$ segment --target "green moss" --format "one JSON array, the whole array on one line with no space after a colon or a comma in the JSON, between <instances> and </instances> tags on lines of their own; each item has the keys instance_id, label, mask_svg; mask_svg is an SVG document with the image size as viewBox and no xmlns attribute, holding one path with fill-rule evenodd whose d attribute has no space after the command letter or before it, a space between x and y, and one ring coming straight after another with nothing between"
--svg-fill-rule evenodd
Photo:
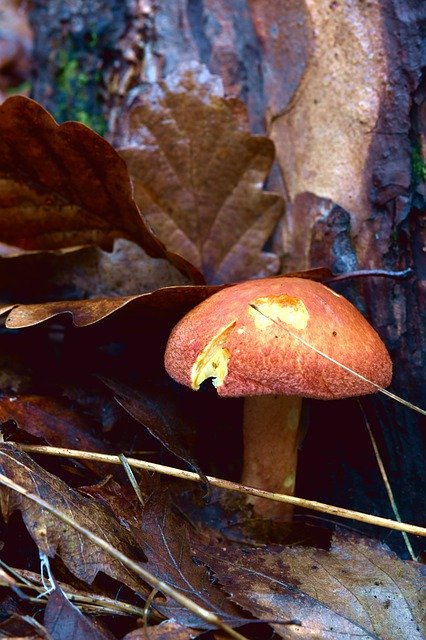
<instances>
[{"instance_id":1,"label":"green moss","mask_svg":"<svg viewBox=\"0 0 426 640\"><path fill-rule=\"evenodd\" d=\"M58 107L54 115L58 121L76 120L82 123L103 135L106 129L105 117L102 112L102 102L100 98L100 89L102 85L102 77L100 71L96 70L89 75L82 67L83 63L87 67L88 59L87 52L61 49L59 53L57 63L56 86ZM92 34L89 45L89 49L95 46L97 39L96 34Z\"/></svg>"},{"instance_id":2,"label":"green moss","mask_svg":"<svg viewBox=\"0 0 426 640\"><path fill-rule=\"evenodd\" d=\"M413 178L416 183L422 182L426 182L426 164L423 159L421 153L420 145L417 144L413 147L411 161Z\"/></svg>"}]
</instances>

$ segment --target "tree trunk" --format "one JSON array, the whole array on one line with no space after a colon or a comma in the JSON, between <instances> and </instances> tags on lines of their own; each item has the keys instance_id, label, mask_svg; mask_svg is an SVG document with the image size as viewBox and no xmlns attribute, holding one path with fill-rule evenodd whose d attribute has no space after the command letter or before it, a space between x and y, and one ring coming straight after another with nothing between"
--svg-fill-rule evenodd
<instances>
[{"instance_id":1,"label":"tree trunk","mask_svg":"<svg viewBox=\"0 0 426 640\"><path fill-rule=\"evenodd\" d=\"M88 0L84 3L34 0L30 19L36 36L33 97L48 107L59 120L77 118L102 132L111 129L130 90L143 81L151 82L170 72L182 61L198 60L223 79L227 94L239 96L247 103L252 131L269 133L277 147L278 168L270 178L272 187L283 192L288 202L288 212L274 239L274 247L283 257L283 271L326 265L338 273L360 269L414 270L410 278L402 279L369 277L339 285L339 289L359 306L382 336L391 352L395 369L392 391L419 406L426 395L425 375L426 333L421 314L425 307L426 266L425 261L424 177L425 103L425 38L421 36L423 0L379 0L375 3L320 0L187 0L144 2L113 0ZM377 394L358 402L312 403L310 430L300 455L299 495L393 517L366 427L366 418L374 432L402 519L417 524L424 509L422 438L419 413ZM401 535L394 533L389 540L403 552Z\"/></svg>"}]
</instances>

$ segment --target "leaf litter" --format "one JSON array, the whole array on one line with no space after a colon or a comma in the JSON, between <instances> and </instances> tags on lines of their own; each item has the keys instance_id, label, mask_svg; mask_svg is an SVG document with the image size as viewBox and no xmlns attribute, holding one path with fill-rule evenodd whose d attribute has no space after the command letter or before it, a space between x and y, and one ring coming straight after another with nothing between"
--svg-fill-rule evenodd
<instances>
[{"instance_id":1,"label":"leaf litter","mask_svg":"<svg viewBox=\"0 0 426 640\"><path fill-rule=\"evenodd\" d=\"M332 640L347 637L394 640L419 640L423 639L426 597L424 568L414 563L404 563L382 543L357 536L339 532L334 535L330 551L305 547L286 547L272 546L267 549L255 549L224 544L195 548L196 555L211 568L234 602L247 609L254 615L267 620L274 620L279 624L273 624L275 631L283 638L313 638Z\"/></svg>"},{"instance_id":2,"label":"leaf litter","mask_svg":"<svg viewBox=\"0 0 426 640\"><path fill-rule=\"evenodd\" d=\"M123 582L136 590L146 590L141 582L126 568L112 559L84 536L78 535L66 525L59 523L56 518L25 498L9 490L2 488L0 495L2 516L7 520L15 510L20 510L27 529L40 550L52 559L57 553L71 572L81 580L91 583L100 571ZM84 497L38 465L27 455L9 444L2 444L0 448L0 469L2 474L28 490L38 494L52 505L64 511L91 530L102 530L104 536L117 548L140 561L145 559L143 551L140 547L135 557L137 545L133 544L131 533L122 528L112 514L99 503Z\"/></svg>"}]
</instances>

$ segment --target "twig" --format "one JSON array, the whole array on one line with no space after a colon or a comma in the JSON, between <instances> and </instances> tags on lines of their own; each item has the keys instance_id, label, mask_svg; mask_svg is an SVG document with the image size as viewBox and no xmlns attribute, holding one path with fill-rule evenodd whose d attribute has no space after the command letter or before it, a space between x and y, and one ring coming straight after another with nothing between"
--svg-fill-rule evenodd
<instances>
[{"instance_id":1,"label":"twig","mask_svg":"<svg viewBox=\"0 0 426 640\"><path fill-rule=\"evenodd\" d=\"M300 507L318 511L347 519L351 519L387 528L410 533L417 535L426 536L426 528L415 525L400 522L319 502L282 494L273 493L235 483L230 481L207 476L208 482L213 486L263 498L284 502ZM38 445L28 445L13 443L22 450L31 453L51 455L68 458L82 459L96 461L103 463L122 464L119 456ZM130 466L179 478L197 482L202 482L198 474L193 472L178 469L154 463L127 457L127 461Z\"/></svg>"},{"instance_id":2,"label":"twig","mask_svg":"<svg viewBox=\"0 0 426 640\"><path fill-rule=\"evenodd\" d=\"M393 492L381 457L380 452L375 439L373 433L361 402L359 404L372 445L375 456L389 499L395 517L398 522L402 522ZM415 554L410 541L405 531L402 531L401 533L408 551L413 561L417 561L417 558Z\"/></svg>"},{"instance_id":3,"label":"twig","mask_svg":"<svg viewBox=\"0 0 426 640\"><path fill-rule=\"evenodd\" d=\"M333 275L325 281L327 282L335 282L348 279L363 277L386 277L396 279L401 279L409 277L413 274L413 269L409 268L399 271L392 271L379 269L363 270L352 271L344 273Z\"/></svg>"},{"instance_id":4,"label":"twig","mask_svg":"<svg viewBox=\"0 0 426 640\"><path fill-rule=\"evenodd\" d=\"M57 509L44 500L8 478L4 475L0 473L0 483L39 505L39 506L48 511L68 525L76 530L112 556L139 576L146 582L173 599L179 604L189 610L209 624L213 626L221 629L237 640L248 640L247 638L236 631L231 627L220 619L216 614L200 606L183 594L176 590L164 581L160 580L129 558L123 553L116 549L109 543L75 521L63 512Z\"/></svg>"}]
</instances>

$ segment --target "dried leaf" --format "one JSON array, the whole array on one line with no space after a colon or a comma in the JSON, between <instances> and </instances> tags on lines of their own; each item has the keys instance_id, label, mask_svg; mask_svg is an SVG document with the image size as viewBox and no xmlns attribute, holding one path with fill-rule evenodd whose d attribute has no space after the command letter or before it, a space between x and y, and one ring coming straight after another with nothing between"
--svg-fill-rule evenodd
<instances>
[{"instance_id":1,"label":"dried leaf","mask_svg":"<svg viewBox=\"0 0 426 640\"><path fill-rule=\"evenodd\" d=\"M192 453L191 449L195 436L195 431L193 426L181 413L179 405L174 398L170 388L166 386L156 386L140 382L137 389L124 384L117 380L102 378L107 387L112 390L118 403L136 420L146 427L152 435L158 439L168 449L177 456L188 463L207 483L206 479Z\"/></svg>"},{"instance_id":2,"label":"dried leaf","mask_svg":"<svg viewBox=\"0 0 426 640\"><path fill-rule=\"evenodd\" d=\"M174 621L166 621L152 628L143 627L134 630L124 636L122 640L147 640L147 638L150 640L190 640L195 637L195 631L183 626Z\"/></svg>"},{"instance_id":3,"label":"dried leaf","mask_svg":"<svg viewBox=\"0 0 426 640\"><path fill-rule=\"evenodd\" d=\"M181 269L198 278L197 272L181 258L167 252L145 223L133 199L131 184L125 163L105 140L80 123L70 122L58 125L49 113L34 101L22 96L13 96L0 105L0 236L3 242L27 249L53 249L88 244L98 244L109 249L114 238L119 237L130 239L137 243L152 257L168 259Z\"/></svg>"},{"instance_id":4,"label":"dried leaf","mask_svg":"<svg viewBox=\"0 0 426 640\"><path fill-rule=\"evenodd\" d=\"M0 314L8 314L5 325L10 329L15 329L27 327L43 322L62 314L71 314L74 324L81 327L91 325L119 312L119 319L123 326L131 319L137 322L153 314L159 319L163 320L168 316L170 327L175 323L192 308L219 290L220 286L191 285L193 286L169 286L145 294L129 296L119 296L111 298L98 298L91 300L67 300L49 303L20 305L6 304L0 307ZM328 269L318 268L304 271L286 273L286 277L306 277L320 282L331 277L331 273Z\"/></svg>"},{"instance_id":5,"label":"dried leaf","mask_svg":"<svg viewBox=\"0 0 426 640\"><path fill-rule=\"evenodd\" d=\"M64 594L60 587L56 585L56 589L49 596L44 615L44 624L49 633L51 634L52 640L114 640L115 637L95 619L94 621L83 615L76 606L73 605Z\"/></svg>"},{"instance_id":6,"label":"dried leaf","mask_svg":"<svg viewBox=\"0 0 426 640\"><path fill-rule=\"evenodd\" d=\"M31 395L22 395L16 397L0 396L0 423L11 419L22 429L36 437L41 438L48 444L54 446L106 453L113 453L112 447L107 445L102 435L96 436L91 431L87 420L83 418L82 414L70 409L65 402L51 397ZM86 466L99 474L105 472L105 466L98 463L93 464L86 462Z\"/></svg>"},{"instance_id":7,"label":"dried leaf","mask_svg":"<svg viewBox=\"0 0 426 640\"><path fill-rule=\"evenodd\" d=\"M148 256L138 245L124 239L115 239L112 253L93 246L40 252L36 251L21 251L0 257L0 284L2 301L26 303L39 303L64 299L70 300L136 295L146 293L164 286L191 284L188 278L179 272L172 264L165 260Z\"/></svg>"},{"instance_id":8,"label":"dried leaf","mask_svg":"<svg viewBox=\"0 0 426 640\"><path fill-rule=\"evenodd\" d=\"M339 640L343 637L383 640L422 640L422 629L425 602L424 581L420 574L420 569L411 563L403 562L383 544L359 537L340 534L335 536L330 552L304 547L279 547L269 550L209 548L197 554L214 572L235 601L260 618L286 623L285 627L274 624L275 631L285 638Z\"/></svg>"},{"instance_id":9,"label":"dried leaf","mask_svg":"<svg viewBox=\"0 0 426 640\"><path fill-rule=\"evenodd\" d=\"M158 578L166 582L185 594L202 607L214 612L225 622L233 626L238 626L248 621L242 619L240 610L229 601L219 587L211 582L205 568L201 567L194 561L189 544L189 529L187 523L173 511L169 494L163 490L157 490L146 504L142 519L142 528L146 544L145 548L148 559L148 570ZM152 606L165 616L171 618L184 626L198 628L209 628L207 623L200 620L197 616L172 601L163 602L155 599Z\"/></svg>"},{"instance_id":10,"label":"dried leaf","mask_svg":"<svg viewBox=\"0 0 426 640\"><path fill-rule=\"evenodd\" d=\"M10 640L52 640L51 636L45 628L32 617L15 614L13 614L6 620L0 624L0 637Z\"/></svg>"},{"instance_id":11,"label":"dried leaf","mask_svg":"<svg viewBox=\"0 0 426 640\"><path fill-rule=\"evenodd\" d=\"M1 509L5 520L17 509L21 511L24 522L39 549L50 557L60 555L63 562L74 575L88 583L92 582L100 570L139 591L144 588L140 581L123 565L86 538L48 512L21 495L1 487L0 492ZM120 525L107 509L93 500L82 496L56 477L45 471L28 456L9 444L0 444L0 472L29 491L34 492L53 506L66 513L88 529L101 535L116 548L139 561L144 559L143 551L135 544L131 533Z\"/></svg>"},{"instance_id":12,"label":"dried leaf","mask_svg":"<svg viewBox=\"0 0 426 640\"><path fill-rule=\"evenodd\" d=\"M110 298L102 298L91 300L79 300L63 301L41 304L19 305L4 305L0 312L6 313L13 307L6 320L6 328L13 329L28 327L45 321L62 314L71 314L74 325L82 327L90 325L98 322L120 311L120 321L125 327L125 321L131 319L138 322L148 314L154 314L159 317L163 314L168 314L171 323L177 322L179 318L192 308L217 291L219 287L209 286L176 286L159 289L147 294Z\"/></svg>"},{"instance_id":13,"label":"dried leaf","mask_svg":"<svg viewBox=\"0 0 426 640\"><path fill-rule=\"evenodd\" d=\"M139 242L156 256L164 255L161 246L150 234L132 200L131 187L124 163L109 144L85 126L72 121L59 126L46 110L34 101L19 95L7 100L0 108L0 185L1 205L0 232L3 241L29 249L50 249L92 242L108 245L113 237L124 236Z\"/></svg>"},{"instance_id":14,"label":"dried leaf","mask_svg":"<svg viewBox=\"0 0 426 640\"><path fill-rule=\"evenodd\" d=\"M202 272L208 284L223 283L270 275L278 272L279 262L276 255L261 251L282 214L283 201L279 194L262 192L262 186L274 160L274 146L268 138L252 135L242 128L238 101L223 99L223 90L218 90L218 79L210 75L205 68L192 65L182 67L146 92L132 109L126 122L122 123L120 155L126 160L135 188L135 199L155 231L169 249L182 255Z\"/></svg>"}]
</instances>

